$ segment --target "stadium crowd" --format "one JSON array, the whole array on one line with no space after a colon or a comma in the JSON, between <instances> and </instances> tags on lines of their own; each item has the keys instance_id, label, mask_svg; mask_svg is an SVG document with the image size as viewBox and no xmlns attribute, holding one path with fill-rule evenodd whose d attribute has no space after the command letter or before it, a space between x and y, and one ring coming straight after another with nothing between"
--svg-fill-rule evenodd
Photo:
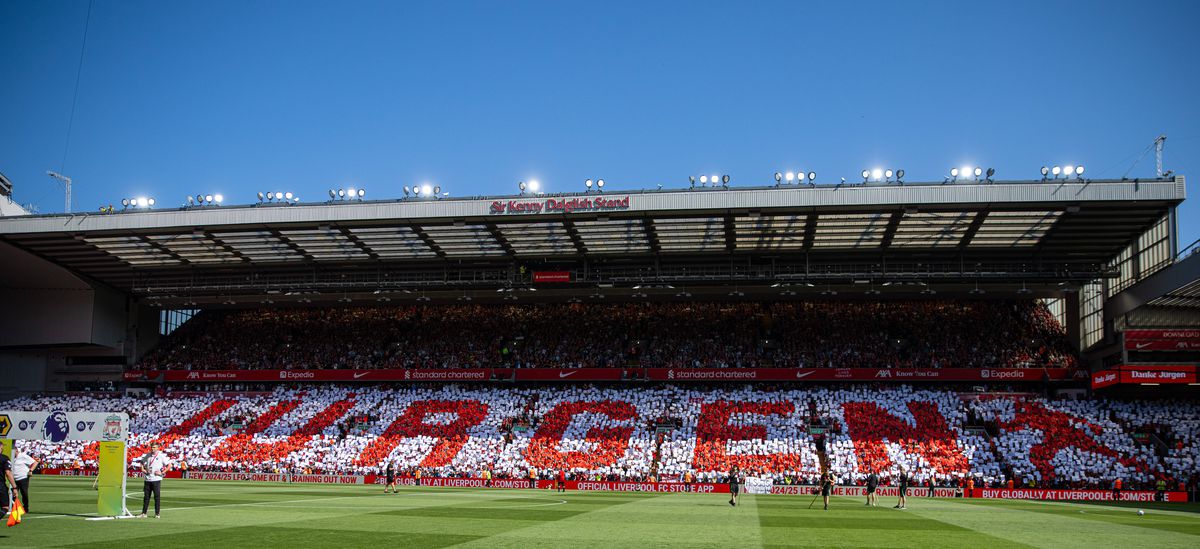
<instances>
[{"instance_id":1,"label":"stadium crowd","mask_svg":"<svg viewBox=\"0 0 1200 549\"><path fill-rule=\"evenodd\" d=\"M748 476L770 478L780 483L813 481L826 466L842 483L862 483L872 471L888 479L906 471L917 483L953 486L971 482L976 486L1106 487L1119 478L1129 487L1151 487L1156 481L1195 482L1200 442L1200 404L1190 401L1051 400L1026 396L999 395L964 398L952 390L858 384L824 388L784 389L746 385L707 387L672 385L615 388L585 385L496 387L421 384L405 386L280 385L271 393L239 396L97 397L74 395L27 397L0 405L11 409L124 411L131 415L130 460L138 458L152 442L162 443L169 455L190 470L354 474L380 473L390 462L400 470L432 476L514 478L549 477L563 470L575 479L640 480L693 476L700 481L717 481L735 464ZM94 445L70 441L21 443L48 468L89 468L95 465ZM1137 443L1134 434L1152 432L1162 445Z\"/></svg>"},{"instance_id":2,"label":"stadium crowd","mask_svg":"<svg viewBox=\"0 0 1200 549\"><path fill-rule=\"evenodd\" d=\"M1042 303L1035 301L942 301L860 302L551 304L519 305L391 306L295 309L277 308L236 311L203 311L166 338L136 366L140 370L317 369L536 367L568 368L637 366L678 368L697 367L1071 367L1076 365L1063 331ZM989 330L968 329L986 324Z\"/></svg>"}]
</instances>

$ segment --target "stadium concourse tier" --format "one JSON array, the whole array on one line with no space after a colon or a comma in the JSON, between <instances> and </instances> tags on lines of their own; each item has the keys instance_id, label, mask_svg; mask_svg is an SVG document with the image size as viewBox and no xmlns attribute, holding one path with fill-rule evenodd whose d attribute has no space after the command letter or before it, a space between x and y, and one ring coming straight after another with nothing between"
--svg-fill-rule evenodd
<instances>
[{"instance_id":1,"label":"stadium concourse tier","mask_svg":"<svg viewBox=\"0 0 1200 549\"><path fill-rule=\"evenodd\" d=\"M920 482L953 485L972 480L979 486L1101 487L1121 478L1127 488L1147 487L1159 480L1194 483L1200 451L1200 403L1175 401L1052 400L1003 393L961 394L950 390L856 384L832 388L766 388L759 384L706 388L665 384L619 388L582 385L501 388L466 385L321 385L278 386L272 393L191 395L153 398L68 396L26 397L0 405L9 409L122 411L131 415L130 461L143 454L152 441L163 443L169 456L193 470L215 471L368 474L381 472L389 461L406 473L420 468L426 476L474 477L488 471L497 478L526 478L531 469L546 477L565 469L574 479L635 480L678 478L691 472L698 480L718 480L735 464L748 476L769 477L778 482L811 482L825 466L843 482L861 481L871 470L893 478L905 469ZM27 448L49 468L93 468L96 449L84 443L29 442ZM1156 446L1137 441L1143 433L1160 442Z\"/></svg>"},{"instance_id":2,"label":"stadium concourse tier","mask_svg":"<svg viewBox=\"0 0 1200 549\"><path fill-rule=\"evenodd\" d=\"M338 308L269 308L238 311L204 311L175 331L139 362L135 371L181 370L310 369L565 368L637 367L678 368L784 367L889 368L1074 368L1077 362L1061 326L1040 301L1030 300L960 301L956 300L837 302L810 301L777 303L662 303L344 307Z\"/></svg>"}]
</instances>

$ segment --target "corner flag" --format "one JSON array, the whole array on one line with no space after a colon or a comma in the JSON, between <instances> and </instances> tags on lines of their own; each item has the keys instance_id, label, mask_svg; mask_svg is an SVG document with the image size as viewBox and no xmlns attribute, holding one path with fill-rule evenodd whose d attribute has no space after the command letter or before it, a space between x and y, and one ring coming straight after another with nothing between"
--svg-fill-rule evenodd
<instances>
[{"instance_id":1,"label":"corner flag","mask_svg":"<svg viewBox=\"0 0 1200 549\"><path fill-rule=\"evenodd\" d=\"M7 522L9 528L21 523L21 518L25 513L23 506L20 500L14 497L13 505Z\"/></svg>"}]
</instances>

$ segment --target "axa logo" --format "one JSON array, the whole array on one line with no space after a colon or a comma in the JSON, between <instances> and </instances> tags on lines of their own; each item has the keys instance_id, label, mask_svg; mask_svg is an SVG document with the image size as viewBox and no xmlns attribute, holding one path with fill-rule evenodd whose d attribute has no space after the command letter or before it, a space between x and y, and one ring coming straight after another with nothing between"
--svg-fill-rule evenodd
<instances>
[{"instance_id":1,"label":"axa logo","mask_svg":"<svg viewBox=\"0 0 1200 549\"><path fill-rule=\"evenodd\" d=\"M892 378L892 373L890 370L882 369L876 372L875 378Z\"/></svg>"},{"instance_id":2,"label":"axa logo","mask_svg":"<svg viewBox=\"0 0 1200 549\"><path fill-rule=\"evenodd\" d=\"M199 373L197 372L190 372L187 377L187 379L198 379L199 377Z\"/></svg>"}]
</instances>

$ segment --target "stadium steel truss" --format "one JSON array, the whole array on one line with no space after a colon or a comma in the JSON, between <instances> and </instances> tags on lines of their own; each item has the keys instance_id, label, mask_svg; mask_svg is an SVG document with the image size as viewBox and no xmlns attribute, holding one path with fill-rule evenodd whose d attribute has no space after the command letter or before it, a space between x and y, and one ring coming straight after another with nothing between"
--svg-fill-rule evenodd
<instances>
[{"instance_id":1,"label":"stadium steel truss","mask_svg":"<svg viewBox=\"0 0 1200 549\"><path fill-rule=\"evenodd\" d=\"M546 298L585 299L615 295L737 295L830 295L845 291L905 294L1011 292L1048 296L1067 287L1120 276L1109 264L1151 228L1166 223L1170 249L1175 250L1175 208L1185 197L1184 177L1138 180L1072 180L724 188L435 199L412 199L234 206L198 206L121 212L0 218L0 239L80 275L163 306L231 303L241 299L303 302L368 299L520 299L537 290Z\"/></svg>"}]
</instances>

